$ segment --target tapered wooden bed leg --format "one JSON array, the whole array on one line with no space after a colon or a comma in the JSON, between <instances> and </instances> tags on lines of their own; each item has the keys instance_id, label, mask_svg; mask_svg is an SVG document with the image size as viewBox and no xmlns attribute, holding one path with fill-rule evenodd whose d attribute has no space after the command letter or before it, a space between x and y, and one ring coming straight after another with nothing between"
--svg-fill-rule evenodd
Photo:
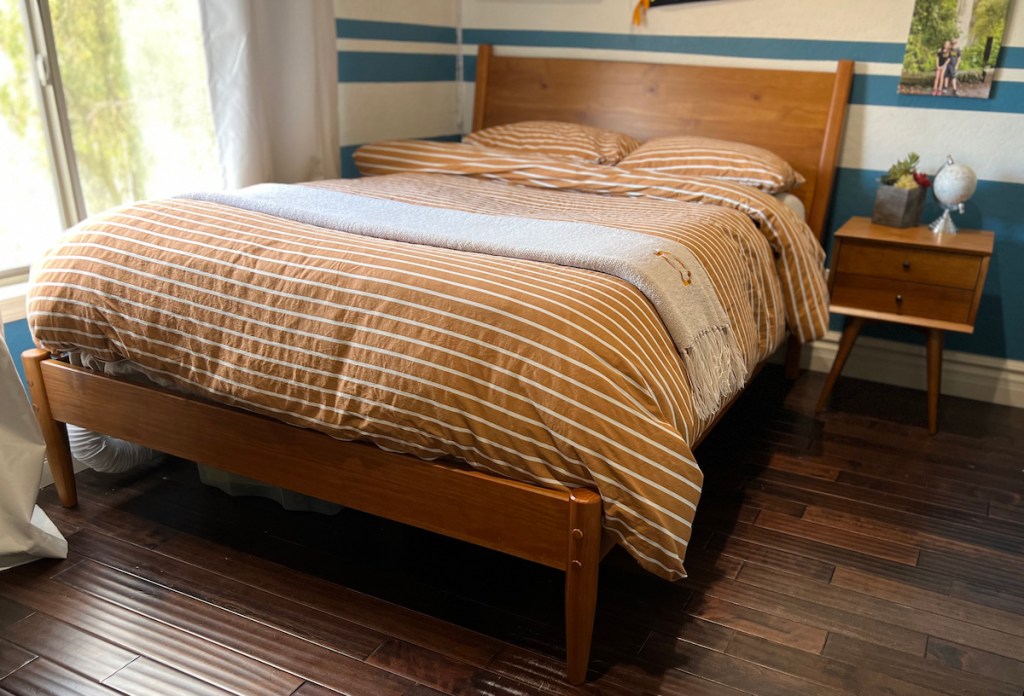
<instances>
[{"instance_id":1,"label":"tapered wooden bed leg","mask_svg":"<svg viewBox=\"0 0 1024 696\"><path fill-rule=\"evenodd\" d=\"M74 507L77 503L77 494L72 459L66 425L53 419L43 379L41 363L51 357L47 351L39 349L29 349L21 354L33 407L45 441L47 458L60 500L65 507Z\"/></svg>"},{"instance_id":2,"label":"tapered wooden bed leg","mask_svg":"<svg viewBox=\"0 0 1024 696\"><path fill-rule=\"evenodd\" d=\"M569 683L580 684L585 681L589 662L596 606L598 575L601 553L602 532L601 523L601 500L599 495L589 490L580 489L572 492L570 500L569 553L565 585L567 669Z\"/></svg>"}]
</instances>

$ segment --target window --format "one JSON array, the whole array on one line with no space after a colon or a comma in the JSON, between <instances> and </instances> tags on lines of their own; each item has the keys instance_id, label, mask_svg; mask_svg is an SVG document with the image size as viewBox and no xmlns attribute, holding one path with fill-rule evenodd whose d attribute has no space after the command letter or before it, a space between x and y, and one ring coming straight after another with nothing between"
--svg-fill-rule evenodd
<instances>
[{"instance_id":1,"label":"window","mask_svg":"<svg viewBox=\"0 0 1024 696\"><path fill-rule=\"evenodd\" d=\"M198 3L189 0L0 0L0 160L0 283L24 276L28 267L69 226L88 215L135 200L219 187L220 179L208 93Z\"/></svg>"}]
</instances>

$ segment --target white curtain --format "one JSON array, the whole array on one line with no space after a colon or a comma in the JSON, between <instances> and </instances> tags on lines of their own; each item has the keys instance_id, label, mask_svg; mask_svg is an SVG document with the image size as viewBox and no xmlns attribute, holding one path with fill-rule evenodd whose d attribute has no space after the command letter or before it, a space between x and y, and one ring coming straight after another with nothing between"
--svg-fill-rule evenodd
<instances>
[{"instance_id":1,"label":"white curtain","mask_svg":"<svg viewBox=\"0 0 1024 696\"><path fill-rule=\"evenodd\" d=\"M67 558L67 542L42 510L35 505L42 473L45 447L26 394L15 369L12 356L3 338L2 316L0 319L0 571L43 557Z\"/></svg>"},{"instance_id":2,"label":"white curtain","mask_svg":"<svg viewBox=\"0 0 1024 696\"><path fill-rule=\"evenodd\" d=\"M265 182L287 183L338 177L340 159L337 108L337 53L333 0L199 0L214 123L225 185L230 189Z\"/></svg>"}]
</instances>

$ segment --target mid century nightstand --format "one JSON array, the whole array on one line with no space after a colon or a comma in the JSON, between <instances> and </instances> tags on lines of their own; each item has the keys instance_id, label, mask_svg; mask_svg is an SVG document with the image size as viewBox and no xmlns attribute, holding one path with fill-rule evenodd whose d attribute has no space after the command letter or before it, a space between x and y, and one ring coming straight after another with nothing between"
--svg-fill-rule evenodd
<instances>
[{"instance_id":1,"label":"mid century nightstand","mask_svg":"<svg viewBox=\"0 0 1024 696\"><path fill-rule=\"evenodd\" d=\"M854 217L836 232L829 282L832 312L848 316L836 357L817 404L817 411L822 411L864 324L871 320L889 321L924 328L927 332L928 421L930 434L936 433L944 331L948 330L972 333L994 243L994 234L988 231L960 230L956 235L932 233L926 226L902 229L872 224L868 218Z\"/></svg>"}]
</instances>

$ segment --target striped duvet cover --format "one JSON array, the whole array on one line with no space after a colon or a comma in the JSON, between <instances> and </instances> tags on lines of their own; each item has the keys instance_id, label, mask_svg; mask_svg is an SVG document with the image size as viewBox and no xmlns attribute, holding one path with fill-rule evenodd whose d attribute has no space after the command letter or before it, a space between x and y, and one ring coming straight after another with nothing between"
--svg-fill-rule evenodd
<instances>
[{"instance_id":1,"label":"striped duvet cover","mask_svg":"<svg viewBox=\"0 0 1024 696\"><path fill-rule=\"evenodd\" d=\"M593 271L375 239L314 227L214 203L177 199L140 203L97 216L79 225L36 267L29 297L29 320L37 342L51 351L80 353L100 361L124 361L162 384L346 439L359 439L426 459L447 458L486 471L550 487L585 486L599 491L604 501L605 527L647 570L670 579L685 575L683 560L703 477L689 448L707 423L697 418L683 366L664 327L645 296L626 282ZM708 271L750 369L773 351L783 338L785 306L771 245L746 215L727 208L526 188L438 174L404 174L316 184L357 194L486 213L584 221L657 235L685 244Z\"/></svg>"}]
</instances>

